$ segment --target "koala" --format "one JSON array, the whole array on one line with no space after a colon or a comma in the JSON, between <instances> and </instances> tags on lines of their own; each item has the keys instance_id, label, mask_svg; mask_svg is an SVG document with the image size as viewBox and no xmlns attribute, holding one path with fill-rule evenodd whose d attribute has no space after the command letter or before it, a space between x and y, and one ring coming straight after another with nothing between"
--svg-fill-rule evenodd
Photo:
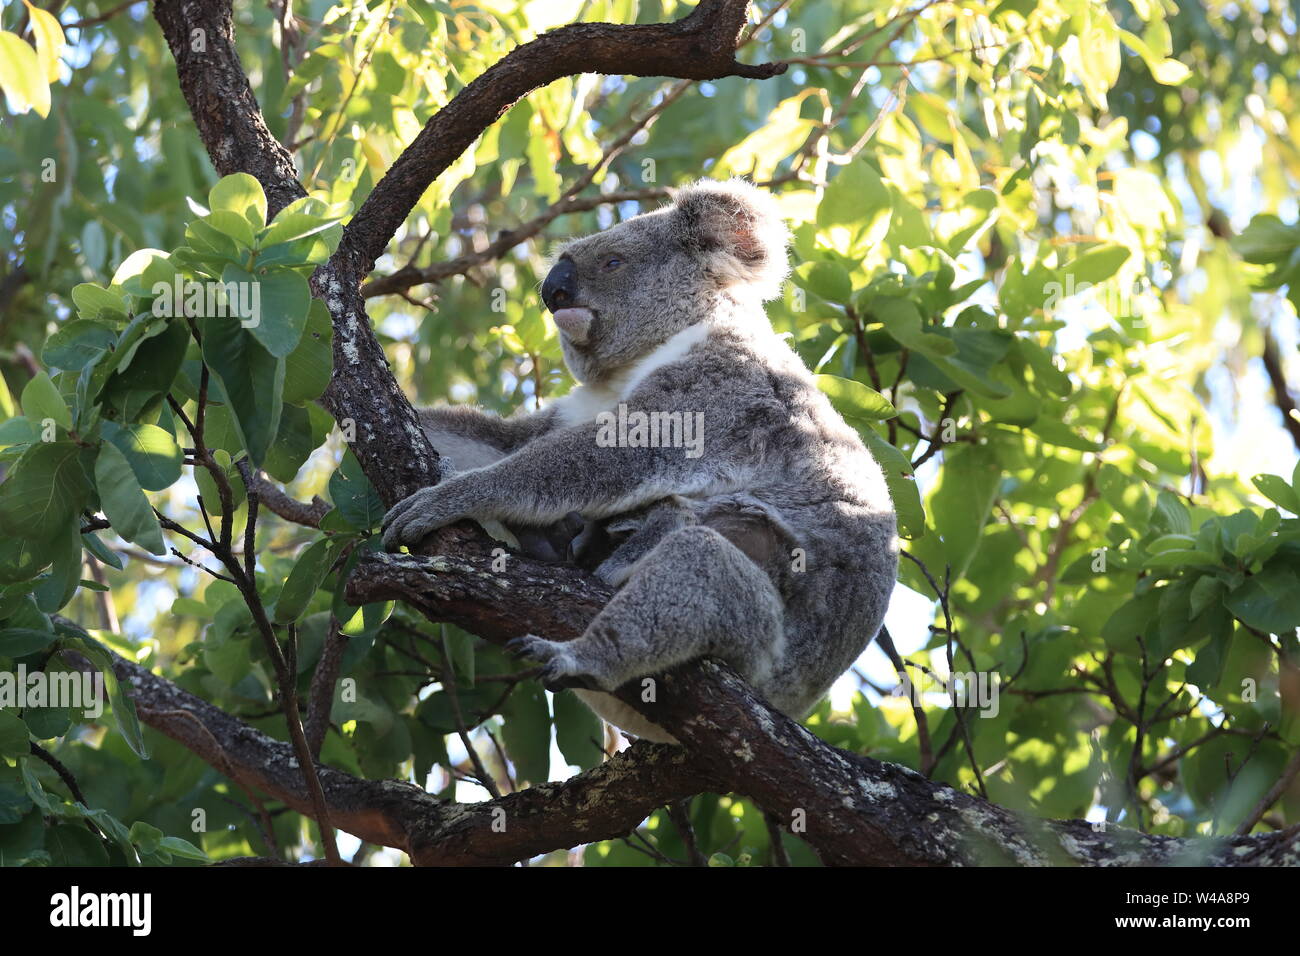
<instances>
[{"instance_id":1,"label":"koala","mask_svg":"<svg viewBox=\"0 0 1300 956\"><path fill-rule=\"evenodd\" d=\"M511 643L514 651L543 663L542 680L550 689L572 687L600 716L633 735L668 742L671 736L606 692L704 655L728 662L779 711L801 719L871 642L880 628L898 570L896 518L881 470L857 434L832 407L795 351L772 329L763 307L786 277L788 233L772 197L748 183L705 181L678 190L672 204L564 245L542 285L541 298L555 321L567 367L579 385L540 411L503 418L465 407L436 409L423 417L434 445L468 467L398 503L384 518L384 546L415 545L433 530L463 518L545 529L576 512L586 523L572 550L579 558L589 546L600 558L595 572L618 589L579 639L563 642L529 634Z\"/></svg>"}]
</instances>

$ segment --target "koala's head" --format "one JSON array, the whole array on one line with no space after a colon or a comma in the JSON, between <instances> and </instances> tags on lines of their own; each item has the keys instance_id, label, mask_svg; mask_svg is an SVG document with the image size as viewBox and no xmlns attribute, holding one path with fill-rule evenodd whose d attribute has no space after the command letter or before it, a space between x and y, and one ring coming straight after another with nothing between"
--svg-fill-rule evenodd
<instances>
[{"instance_id":1,"label":"koala's head","mask_svg":"<svg viewBox=\"0 0 1300 956\"><path fill-rule=\"evenodd\" d=\"M560 251L542 286L542 299L555 318L568 368L579 381L596 382L637 360L682 329L711 317L722 297L758 304L775 296L786 273L788 232L770 195L743 181L715 182L705 180L680 190L670 206L629 220L597 234L569 242Z\"/></svg>"}]
</instances>

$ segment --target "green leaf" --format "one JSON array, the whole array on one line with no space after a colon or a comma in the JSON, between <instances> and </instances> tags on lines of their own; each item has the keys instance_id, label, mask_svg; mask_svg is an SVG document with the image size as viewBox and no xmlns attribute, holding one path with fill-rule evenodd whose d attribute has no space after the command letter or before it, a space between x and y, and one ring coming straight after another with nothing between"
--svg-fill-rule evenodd
<instances>
[{"instance_id":1,"label":"green leaf","mask_svg":"<svg viewBox=\"0 0 1300 956\"><path fill-rule=\"evenodd\" d=\"M9 96L17 112L26 112L28 107L33 109L42 117L48 116L51 103L50 87L43 72L35 49L14 33L0 30L0 89Z\"/></svg>"},{"instance_id":2,"label":"green leaf","mask_svg":"<svg viewBox=\"0 0 1300 956\"><path fill-rule=\"evenodd\" d=\"M314 449L325 441L329 432L328 426L323 430L313 429L313 419L328 418L328 414L324 413L314 416L311 408L286 404L283 409L276 440L271 445L264 466L265 471L272 477L283 482L289 482L293 480Z\"/></svg>"},{"instance_id":3,"label":"green leaf","mask_svg":"<svg viewBox=\"0 0 1300 956\"><path fill-rule=\"evenodd\" d=\"M329 495L339 514L356 530L369 530L379 522L385 512L382 500L362 471L358 462L352 452L348 451L344 455L338 468L331 477L328 484Z\"/></svg>"},{"instance_id":4,"label":"green leaf","mask_svg":"<svg viewBox=\"0 0 1300 956\"><path fill-rule=\"evenodd\" d=\"M1174 534L1188 536L1190 547L1194 544L1195 539L1190 537L1191 525L1190 513L1178 496L1166 490L1157 492L1155 510L1152 516L1152 530L1163 528Z\"/></svg>"},{"instance_id":5,"label":"green leaf","mask_svg":"<svg viewBox=\"0 0 1300 956\"><path fill-rule=\"evenodd\" d=\"M1065 267L1064 272L1074 277L1074 289L1079 292L1081 283L1098 284L1112 277L1130 257L1130 249L1117 244L1107 243L1090 249L1076 258Z\"/></svg>"},{"instance_id":6,"label":"green leaf","mask_svg":"<svg viewBox=\"0 0 1300 956\"><path fill-rule=\"evenodd\" d=\"M152 328L136 343L130 362L130 372L126 375L124 363L119 366L105 384L99 398L107 405L116 408L122 420L131 420L142 414L146 408L161 405L163 394L170 391L184 360L190 341L190 334L186 323L176 320Z\"/></svg>"},{"instance_id":7,"label":"green leaf","mask_svg":"<svg viewBox=\"0 0 1300 956\"><path fill-rule=\"evenodd\" d=\"M332 325L328 310L323 301L314 298L310 305L306 326L296 348L286 359L286 368L284 390L284 402L299 404L312 401L320 396L328 385L332 369Z\"/></svg>"},{"instance_id":8,"label":"green leaf","mask_svg":"<svg viewBox=\"0 0 1300 956\"><path fill-rule=\"evenodd\" d=\"M29 734L25 724L14 709L0 709L0 757L15 758L24 757L30 754Z\"/></svg>"},{"instance_id":9,"label":"green leaf","mask_svg":"<svg viewBox=\"0 0 1300 956\"><path fill-rule=\"evenodd\" d=\"M218 638L210 634L203 646L202 655L204 664L218 680L228 687L234 687L247 675L251 672L250 638L229 636Z\"/></svg>"},{"instance_id":10,"label":"green leaf","mask_svg":"<svg viewBox=\"0 0 1300 956\"><path fill-rule=\"evenodd\" d=\"M71 600L79 585L83 560L82 541L77 520L73 518L64 528L52 535L54 547L51 572L39 582L32 593L40 610L46 613L54 613L63 607Z\"/></svg>"},{"instance_id":11,"label":"green leaf","mask_svg":"<svg viewBox=\"0 0 1300 956\"><path fill-rule=\"evenodd\" d=\"M1300 515L1300 495L1281 477L1269 474L1255 475L1252 480L1259 491L1280 507L1293 514Z\"/></svg>"},{"instance_id":12,"label":"green leaf","mask_svg":"<svg viewBox=\"0 0 1300 956\"><path fill-rule=\"evenodd\" d=\"M292 271L271 271L256 275L234 265L227 265L221 275L225 284L238 283L248 290L241 300L251 306L251 314L242 324L270 354L282 359L292 353L299 343L306 324L311 297L306 279Z\"/></svg>"},{"instance_id":13,"label":"green leaf","mask_svg":"<svg viewBox=\"0 0 1300 956\"><path fill-rule=\"evenodd\" d=\"M1113 508L1120 513L1132 528L1141 528L1149 519L1151 511L1150 499L1144 484L1141 480L1130 477L1113 465L1106 463L1099 468L1097 478L1097 486L1106 502Z\"/></svg>"},{"instance_id":14,"label":"green leaf","mask_svg":"<svg viewBox=\"0 0 1300 956\"><path fill-rule=\"evenodd\" d=\"M545 783L549 778L551 722L544 689L537 681L527 680L517 685L503 709L504 724L502 734L506 750L517 769L517 778L534 783Z\"/></svg>"},{"instance_id":15,"label":"green leaf","mask_svg":"<svg viewBox=\"0 0 1300 956\"><path fill-rule=\"evenodd\" d=\"M91 400L97 400L115 372L126 369L130 366L142 344L148 339L161 334L167 329L168 323L166 319L154 316L150 313L143 313L132 320L119 336L113 351L94 365L92 383L88 391Z\"/></svg>"},{"instance_id":16,"label":"green leaf","mask_svg":"<svg viewBox=\"0 0 1300 956\"><path fill-rule=\"evenodd\" d=\"M27 628L5 628L0 631L0 656L14 658L27 656L48 647L58 637L54 632Z\"/></svg>"},{"instance_id":17,"label":"green leaf","mask_svg":"<svg viewBox=\"0 0 1300 956\"><path fill-rule=\"evenodd\" d=\"M144 284L144 276L157 263L170 268L170 256L162 250L151 248L142 248L131 253L117 268L111 280L111 285L133 295L149 295L151 287ZM93 315L83 317L93 318Z\"/></svg>"},{"instance_id":18,"label":"green leaf","mask_svg":"<svg viewBox=\"0 0 1300 956\"><path fill-rule=\"evenodd\" d=\"M1186 672L1187 680L1201 688L1212 688L1221 681L1233 637L1233 630L1230 624L1231 619L1227 618L1229 625L1226 629L1212 635L1208 641L1196 651L1193 663L1188 666Z\"/></svg>"},{"instance_id":19,"label":"green leaf","mask_svg":"<svg viewBox=\"0 0 1300 956\"><path fill-rule=\"evenodd\" d=\"M254 466L261 467L278 429L283 403L284 361L269 354L249 332L241 328L237 321L223 318L208 318L202 324L202 355L220 386L220 400L230 407L242 443Z\"/></svg>"},{"instance_id":20,"label":"green leaf","mask_svg":"<svg viewBox=\"0 0 1300 956\"><path fill-rule=\"evenodd\" d=\"M0 447L35 443L41 440L41 429L24 417L17 417L0 423Z\"/></svg>"},{"instance_id":21,"label":"green leaf","mask_svg":"<svg viewBox=\"0 0 1300 956\"><path fill-rule=\"evenodd\" d=\"M1073 428L1063 422L1044 415L1036 420L1030 428L1032 432L1051 445L1083 451L1095 452L1100 450L1100 444L1076 433Z\"/></svg>"},{"instance_id":22,"label":"green leaf","mask_svg":"<svg viewBox=\"0 0 1300 956\"><path fill-rule=\"evenodd\" d=\"M287 209L280 213L262 233L257 242L258 248L265 249L278 244L292 242L321 232L331 227L337 220L299 212L291 212Z\"/></svg>"},{"instance_id":23,"label":"green leaf","mask_svg":"<svg viewBox=\"0 0 1300 956\"><path fill-rule=\"evenodd\" d=\"M154 853L160 845L163 835L162 831L148 823L142 821L138 821L130 827L129 838L142 855Z\"/></svg>"},{"instance_id":24,"label":"green leaf","mask_svg":"<svg viewBox=\"0 0 1300 956\"><path fill-rule=\"evenodd\" d=\"M118 335L116 330L100 322L78 319L61 325L47 340L42 350L42 360L48 366L77 372L94 359L109 351L116 342Z\"/></svg>"},{"instance_id":25,"label":"green leaf","mask_svg":"<svg viewBox=\"0 0 1300 956\"><path fill-rule=\"evenodd\" d=\"M32 445L22 456L0 488L0 525L10 534L32 537L49 536L65 526L86 504L91 490L85 460L86 451L72 442L61 441Z\"/></svg>"},{"instance_id":26,"label":"green leaf","mask_svg":"<svg viewBox=\"0 0 1300 956\"><path fill-rule=\"evenodd\" d=\"M828 301L836 303L849 303L852 297L852 285L848 272L837 263L826 261L803 262L793 273L793 280L800 286Z\"/></svg>"},{"instance_id":27,"label":"green leaf","mask_svg":"<svg viewBox=\"0 0 1300 956\"><path fill-rule=\"evenodd\" d=\"M71 412L66 402L47 374L42 371L32 378L22 391L21 402L24 414L30 421L38 423L50 419L67 430L72 428Z\"/></svg>"},{"instance_id":28,"label":"green leaf","mask_svg":"<svg viewBox=\"0 0 1300 956\"><path fill-rule=\"evenodd\" d=\"M47 740L66 735L71 727L74 718L67 706L28 706L23 710L23 718L31 734L39 740Z\"/></svg>"},{"instance_id":29,"label":"green leaf","mask_svg":"<svg viewBox=\"0 0 1300 956\"><path fill-rule=\"evenodd\" d=\"M141 487L150 491L164 490L180 479L183 462L183 454L172 433L155 425L145 424L134 424L122 427L112 422L104 422L102 431L103 437L113 444L124 456Z\"/></svg>"},{"instance_id":30,"label":"green leaf","mask_svg":"<svg viewBox=\"0 0 1300 956\"><path fill-rule=\"evenodd\" d=\"M930 498L929 505L933 525L939 532L944 558L955 578L963 575L978 549L985 524L991 512L993 501L1001 482L1002 472L992 447L962 444L957 447L946 449L941 483Z\"/></svg>"},{"instance_id":31,"label":"green leaf","mask_svg":"<svg viewBox=\"0 0 1300 956\"><path fill-rule=\"evenodd\" d=\"M234 241L245 249L251 250L255 241L254 227L246 217L239 213L227 210L216 210L203 219L211 227Z\"/></svg>"},{"instance_id":32,"label":"green leaf","mask_svg":"<svg viewBox=\"0 0 1300 956\"><path fill-rule=\"evenodd\" d=\"M868 305L871 318L882 323L888 332L900 345L933 359L952 355L957 352L957 346L952 340L925 330L923 326L921 315L916 304L909 300L896 297L880 296L871 299Z\"/></svg>"},{"instance_id":33,"label":"green leaf","mask_svg":"<svg viewBox=\"0 0 1300 956\"><path fill-rule=\"evenodd\" d=\"M882 469L897 517L900 535L907 539L917 539L925 533L925 514L909 460L905 455L870 428L858 429L867 446Z\"/></svg>"},{"instance_id":34,"label":"green leaf","mask_svg":"<svg viewBox=\"0 0 1300 956\"><path fill-rule=\"evenodd\" d=\"M1136 639L1139 635L1144 637L1151 633L1157 619L1162 593L1158 590L1153 590L1143 595L1130 599L1111 615L1102 629L1102 637L1108 647L1120 651L1133 651L1136 647Z\"/></svg>"},{"instance_id":35,"label":"green leaf","mask_svg":"<svg viewBox=\"0 0 1300 956\"><path fill-rule=\"evenodd\" d=\"M835 409L846 418L870 422L890 419L897 415L896 409L886 398L874 389L858 381L827 374L815 375L816 385L830 400Z\"/></svg>"},{"instance_id":36,"label":"green leaf","mask_svg":"<svg viewBox=\"0 0 1300 956\"><path fill-rule=\"evenodd\" d=\"M103 511L111 523L115 532L124 539L141 545L153 554L162 555L167 553L160 526L146 497L124 454L112 443L104 442L101 446L95 464L95 477Z\"/></svg>"},{"instance_id":37,"label":"green leaf","mask_svg":"<svg viewBox=\"0 0 1300 956\"><path fill-rule=\"evenodd\" d=\"M60 823L53 826L47 831L45 845L50 854L53 864L60 867L106 867L111 863L104 841L84 826L67 823Z\"/></svg>"},{"instance_id":38,"label":"green leaf","mask_svg":"<svg viewBox=\"0 0 1300 956\"><path fill-rule=\"evenodd\" d=\"M877 172L865 160L859 159L844 166L827 187L817 208L816 221L820 233L824 235L833 249L846 255L862 254L880 242L888 231L892 215L893 201L888 189Z\"/></svg>"},{"instance_id":39,"label":"green leaf","mask_svg":"<svg viewBox=\"0 0 1300 956\"><path fill-rule=\"evenodd\" d=\"M476 674L476 661L475 640L473 636L453 626L442 625L441 631L444 650L458 682L473 684Z\"/></svg>"},{"instance_id":40,"label":"green leaf","mask_svg":"<svg viewBox=\"0 0 1300 956\"><path fill-rule=\"evenodd\" d=\"M63 625L56 625L60 633L98 669L103 676L118 727L129 746L142 759L148 759L149 754L143 738L134 702L124 694L113 669L111 655L101 644L79 629Z\"/></svg>"},{"instance_id":41,"label":"green leaf","mask_svg":"<svg viewBox=\"0 0 1300 956\"><path fill-rule=\"evenodd\" d=\"M1255 215L1242 234L1230 240L1232 247L1248 262L1255 264L1272 264L1289 258L1294 250L1300 246L1300 226L1283 224L1276 216L1269 214Z\"/></svg>"},{"instance_id":42,"label":"green leaf","mask_svg":"<svg viewBox=\"0 0 1300 956\"><path fill-rule=\"evenodd\" d=\"M50 561L53 550L53 542L52 538L6 535L0 537L0 585L6 585L28 581L35 577Z\"/></svg>"},{"instance_id":43,"label":"green leaf","mask_svg":"<svg viewBox=\"0 0 1300 956\"><path fill-rule=\"evenodd\" d=\"M1281 635L1290 635L1300 624L1300 574L1294 568L1278 563L1270 563L1259 573L1249 577L1225 599L1226 606L1241 622L1264 632Z\"/></svg>"},{"instance_id":44,"label":"green leaf","mask_svg":"<svg viewBox=\"0 0 1300 956\"><path fill-rule=\"evenodd\" d=\"M242 215L255 229L260 230L266 225L267 204L264 192L258 180L246 173L236 173L222 178L212 188L209 193L209 208L214 212L222 210L231 211Z\"/></svg>"},{"instance_id":45,"label":"green leaf","mask_svg":"<svg viewBox=\"0 0 1300 956\"><path fill-rule=\"evenodd\" d=\"M600 764L604 758L602 745L604 734L601 720L574 693L562 692L553 696L555 713L554 718L557 745L568 764L587 770Z\"/></svg>"},{"instance_id":46,"label":"green leaf","mask_svg":"<svg viewBox=\"0 0 1300 956\"><path fill-rule=\"evenodd\" d=\"M127 304L123 295L116 290L104 288L95 283L81 283L72 288L70 295L82 319L96 319L103 313L108 313L110 317L126 320Z\"/></svg>"},{"instance_id":47,"label":"green leaf","mask_svg":"<svg viewBox=\"0 0 1300 956\"><path fill-rule=\"evenodd\" d=\"M208 862L209 858L207 854L184 839L172 836L164 836L159 843L159 848L165 850L176 856L186 859Z\"/></svg>"},{"instance_id":48,"label":"green leaf","mask_svg":"<svg viewBox=\"0 0 1300 956\"><path fill-rule=\"evenodd\" d=\"M275 607L274 619L276 623L287 624L300 618L305 611L311 599L324 580L342 544L335 539L323 538L312 544L302 552L286 580Z\"/></svg>"}]
</instances>

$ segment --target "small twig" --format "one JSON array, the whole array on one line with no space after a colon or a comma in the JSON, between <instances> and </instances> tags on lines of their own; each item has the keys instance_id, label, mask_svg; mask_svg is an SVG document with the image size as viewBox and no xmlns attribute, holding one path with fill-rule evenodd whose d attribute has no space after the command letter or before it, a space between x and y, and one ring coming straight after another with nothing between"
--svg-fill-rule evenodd
<instances>
[{"instance_id":1,"label":"small twig","mask_svg":"<svg viewBox=\"0 0 1300 956\"><path fill-rule=\"evenodd\" d=\"M772 866L790 867L792 864L783 842L783 829L778 819L772 814L764 812L764 817L769 837L769 844Z\"/></svg>"},{"instance_id":2,"label":"small twig","mask_svg":"<svg viewBox=\"0 0 1300 956\"><path fill-rule=\"evenodd\" d=\"M1243 836L1249 833L1264 816L1272 805L1285 793L1300 773L1300 750L1297 750L1287 764L1279 778L1260 799L1251 811L1233 833L1237 836Z\"/></svg>"},{"instance_id":3,"label":"small twig","mask_svg":"<svg viewBox=\"0 0 1300 956\"><path fill-rule=\"evenodd\" d=\"M46 750L32 741L29 745L30 753L51 767L69 790L74 800L89 809L90 805L80 789L75 778L65 765Z\"/></svg>"},{"instance_id":4,"label":"small twig","mask_svg":"<svg viewBox=\"0 0 1300 956\"><path fill-rule=\"evenodd\" d=\"M689 811L691 799L688 798L670 803L666 807L667 814L677 830L687 851L689 861L691 866L704 867L708 865L708 860L699 848Z\"/></svg>"}]
</instances>

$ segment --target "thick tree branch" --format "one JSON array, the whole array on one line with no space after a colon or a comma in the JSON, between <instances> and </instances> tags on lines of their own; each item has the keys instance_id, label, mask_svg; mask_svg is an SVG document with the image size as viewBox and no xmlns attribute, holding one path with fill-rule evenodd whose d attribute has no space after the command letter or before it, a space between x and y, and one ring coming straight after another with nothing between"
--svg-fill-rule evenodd
<instances>
[{"instance_id":1,"label":"thick tree branch","mask_svg":"<svg viewBox=\"0 0 1300 956\"><path fill-rule=\"evenodd\" d=\"M710 660L681 666L658 679L655 703L643 702L639 686L624 687L617 696L673 734L707 776L748 797L811 845L827 864L927 866L1000 865L1275 865L1300 857L1300 826L1286 832L1221 841L1160 838L1117 828L1098 830L1085 821L1047 821L1013 812L931 780L914 771L831 747L760 699L730 669ZM603 585L572 570L515 557L498 573L486 555L465 556L458 552L454 557L375 554L362 562L349 580L348 598L356 603L401 598L434 620L448 620L498 643L530 629L556 640L578 637L609 593Z\"/></svg>"},{"instance_id":2,"label":"thick tree branch","mask_svg":"<svg viewBox=\"0 0 1300 956\"><path fill-rule=\"evenodd\" d=\"M505 865L559 848L626 835L659 805L717 786L687 760L680 748L644 743L562 783L545 784L483 804L448 804L413 785L395 780L368 781L322 766L319 775L333 825L362 839L406 851L416 865ZM264 793L308 817L314 811L291 745L274 739L134 663L113 654L114 671L132 697L143 722L176 741L243 787Z\"/></svg>"},{"instance_id":3,"label":"thick tree branch","mask_svg":"<svg viewBox=\"0 0 1300 956\"><path fill-rule=\"evenodd\" d=\"M332 824L364 840L404 850L416 865L503 865L552 850L626 835L659 806L699 792L738 789L759 794L756 800L778 820L817 847L827 862L909 865L1008 864L1271 866L1300 863L1300 828L1215 841L1154 837L1114 828L1099 829L1083 821L1048 822L1008 811L903 768L829 747L754 697L742 680L721 665L705 661L662 677L656 717L688 743L686 748L641 743L564 782L543 784L489 802L448 805L407 782L361 780L325 767L319 773ZM177 741L244 788L262 792L309 817L313 809L291 746L268 736L136 664L114 654L114 670L135 701L141 721ZM702 684L695 672L707 676L707 710L695 712Z\"/></svg>"},{"instance_id":4,"label":"thick tree branch","mask_svg":"<svg viewBox=\"0 0 1300 956\"><path fill-rule=\"evenodd\" d=\"M236 51L230 1L185 2L181 0L159 0L154 5L154 15L176 60L179 82L199 134L217 172L222 175L245 172L259 180L267 196L270 216L307 193L299 183L290 153L270 133Z\"/></svg>"}]
</instances>

